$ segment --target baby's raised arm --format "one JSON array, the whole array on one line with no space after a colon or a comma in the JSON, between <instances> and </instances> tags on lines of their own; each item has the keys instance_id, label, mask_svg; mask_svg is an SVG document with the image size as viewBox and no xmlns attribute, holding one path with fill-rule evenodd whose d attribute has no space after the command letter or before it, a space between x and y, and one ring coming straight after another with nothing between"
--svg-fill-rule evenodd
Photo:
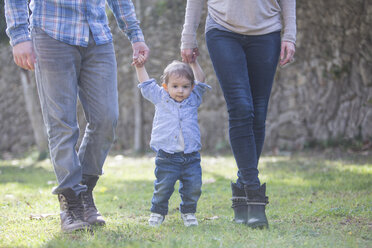
<instances>
[{"instance_id":1,"label":"baby's raised arm","mask_svg":"<svg viewBox=\"0 0 372 248\"><path fill-rule=\"evenodd\" d=\"M196 59L195 62L189 63L190 67L191 67L196 81L200 82L204 82L205 80L205 75L202 69Z\"/></svg>"},{"instance_id":2,"label":"baby's raised arm","mask_svg":"<svg viewBox=\"0 0 372 248\"><path fill-rule=\"evenodd\" d=\"M148 74L144 65L145 59L144 55L140 54L138 58L134 60L132 64L134 65L136 69L137 77L140 83L142 83L149 80L150 79Z\"/></svg>"}]
</instances>

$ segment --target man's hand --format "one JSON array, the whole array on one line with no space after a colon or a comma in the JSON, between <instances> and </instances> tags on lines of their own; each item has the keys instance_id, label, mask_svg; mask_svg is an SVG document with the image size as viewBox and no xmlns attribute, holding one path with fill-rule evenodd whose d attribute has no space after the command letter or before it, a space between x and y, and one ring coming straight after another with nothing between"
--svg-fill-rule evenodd
<instances>
[{"instance_id":1,"label":"man's hand","mask_svg":"<svg viewBox=\"0 0 372 248\"><path fill-rule=\"evenodd\" d=\"M149 54L149 49L145 43L146 42L136 42L132 44L133 54L133 62L134 62L138 59L139 55L143 55L142 61L143 59L143 64L147 61Z\"/></svg>"},{"instance_id":2,"label":"man's hand","mask_svg":"<svg viewBox=\"0 0 372 248\"><path fill-rule=\"evenodd\" d=\"M149 80L149 76L144 65L144 56L145 55L139 54L138 58L134 59L132 60L134 60L132 64L133 65L135 66L138 80L142 83Z\"/></svg>"},{"instance_id":3,"label":"man's hand","mask_svg":"<svg viewBox=\"0 0 372 248\"><path fill-rule=\"evenodd\" d=\"M27 41L19 43L13 47L13 52L14 62L19 66L27 70L34 70L34 65L36 61L36 56L33 49L33 45L31 41Z\"/></svg>"},{"instance_id":4,"label":"man's hand","mask_svg":"<svg viewBox=\"0 0 372 248\"><path fill-rule=\"evenodd\" d=\"M283 41L281 44L280 61L280 66L283 66L289 63L293 62L294 58L293 57L295 53L295 45L291 42L287 41Z\"/></svg>"},{"instance_id":5,"label":"man's hand","mask_svg":"<svg viewBox=\"0 0 372 248\"><path fill-rule=\"evenodd\" d=\"M198 48L195 48L191 49L182 49L181 51L182 61L186 63L193 63L195 62L197 57L199 54Z\"/></svg>"}]
</instances>

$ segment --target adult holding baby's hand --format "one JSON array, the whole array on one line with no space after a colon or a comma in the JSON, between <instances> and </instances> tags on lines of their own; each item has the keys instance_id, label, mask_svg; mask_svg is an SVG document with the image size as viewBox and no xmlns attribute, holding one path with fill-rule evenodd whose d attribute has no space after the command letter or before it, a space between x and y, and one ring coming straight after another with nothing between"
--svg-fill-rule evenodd
<instances>
[{"instance_id":1,"label":"adult holding baby's hand","mask_svg":"<svg viewBox=\"0 0 372 248\"><path fill-rule=\"evenodd\" d=\"M108 19L106 15L106 3L111 8L120 28L127 36L132 44L134 59L141 55L144 63L148 56L149 50L144 41L143 35L137 19L132 1L128 0L110 0L84 1L62 0L33 0L29 6L25 0L5 0L5 11L7 26L7 31L13 50L14 61L19 66L28 70L35 70L36 80L45 125L48 133L50 154L58 184L52 191L57 195L60 205L61 229L65 232L71 232L83 229L88 229L94 225L105 225L105 220L97 209L93 197L93 191L100 177L103 173L103 165L114 139L118 116L117 65L111 32L108 26ZM77 152L75 148L79 135L79 131L76 115L76 108L78 96L83 107L87 123L84 136ZM32 14L28 16L30 7Z\"/></svg>"},{"instance_id":2,"label":"adult holding baby's hand","mask_svg":"<svg viewBox=\"0 0 372 248\"><path fill-rule=\"evenodd\" d=\"M207 45L211 60L226 101L229 117L229 124L230 144L238 167L237 182L231 183L232 193L232 205L235 215L234 220L238 223L244 223L253 228L269 227L265 212L265 205L269 202L266 193L266 184L261 185L258 175L258 163L265 137L265 124L269 99L278 61L283 66L293 61L293 57L295 52L296 28L295 0L275 0L263 1L259 0L243 1L207 1L208 11L205 30ZM195 60L199 53L196 40L196 30L199 24L204 0L188 0L182 36L181 55L184 61L189 63Z\"/></svg>"}]
</instances>

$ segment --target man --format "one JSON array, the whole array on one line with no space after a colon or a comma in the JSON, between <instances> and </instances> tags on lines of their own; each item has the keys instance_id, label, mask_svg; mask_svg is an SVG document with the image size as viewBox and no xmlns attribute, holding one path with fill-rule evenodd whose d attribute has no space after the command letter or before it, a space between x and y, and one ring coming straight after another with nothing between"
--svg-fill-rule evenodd
<instances>
[{"instance_id":1,"label":"man","mask_svg":"<svg viewBox=\"0 0 372 248\"><path fill-rule=\"evenodd\" d=\"M105 0L86 1L82 0L31 0L30 7L31 15L29 16L27 0L5 0L5 12L7 24L7 31L13 50L14 61L19 66L28 70L35 70L37 86L45 125L47 129L51 159L59 185L53 189L53 193L58 195L61 211L61 227L63 231L68 232L89 228L90 225L104 225L105 222L94 204L92 192L102 171L103 164L114 138L118 115L117 66L111 35L105 10ZM149 50L144 41L144 37L137 21L133 4L131 0L106 0L109 6L113 12L120 28L128 37L132 44L133 58L137 58L140 53L147 59ZM81 101L87 121L87 125L81 145L77 153L75 147L79 134L76 112L77 96Z\"/></svg>"}]
</instances>

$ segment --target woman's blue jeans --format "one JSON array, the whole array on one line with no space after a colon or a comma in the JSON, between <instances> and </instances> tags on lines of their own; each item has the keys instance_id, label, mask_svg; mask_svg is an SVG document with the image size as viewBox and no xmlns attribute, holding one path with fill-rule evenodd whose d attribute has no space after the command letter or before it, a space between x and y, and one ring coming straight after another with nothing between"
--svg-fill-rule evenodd
<instances>
[{"instance_id":1,"label":"woman's blue jeans","mask_svg":"<svg viewBox=\"0 0 372 248\"><path fill-rule=\"evenodd\" d=\"M241 187L245 185L252 190L258 189L260 185L257 166L264 142L265 132L265 124L269 99L280 52L280 31L262 35L252 36L223 31L216 29L212 29L206 33L206 40L212 63L223 92L227 106L229 117L229 131L231 147L238 167L238 177L237 184Z\"/></svg>"}]
</instances>

